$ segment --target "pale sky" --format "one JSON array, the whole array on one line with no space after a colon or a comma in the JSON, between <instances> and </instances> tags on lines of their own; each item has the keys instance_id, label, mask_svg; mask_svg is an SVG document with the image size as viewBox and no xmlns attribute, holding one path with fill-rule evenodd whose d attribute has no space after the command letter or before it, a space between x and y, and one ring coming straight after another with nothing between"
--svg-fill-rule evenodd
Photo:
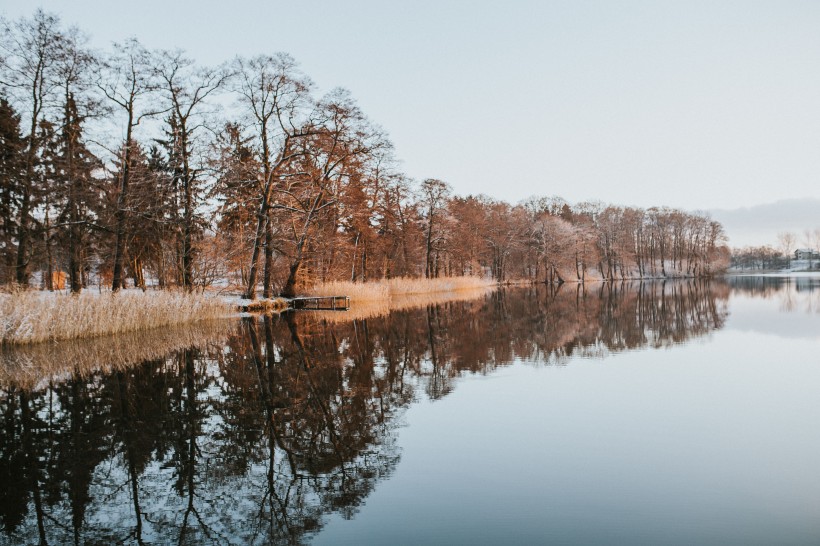
<instances>
[{"instance_id":1,"label":"pale sky","mask_svg":"<svg viewBox=\"0 0 820 546\"><path fill-rule=\"evenodd\" d=\"M236 56L285 51L294 56L323 92L338 85L350 89L366 114L390 134L404 171L414 178L443 178L461 195L484 193L513 203L530 195L559 195L572 202L594 199L622 205L668 205L692 210L751 206L791 198L820 197L820 1L720 2L508 1L504 2L456 1L194 1L0 0L0 13L7 17L30 16L38 5L89 32L98 48L134 35L150 48L182 48L201 63L216 64Z\"/></svg>"}]
</instances>

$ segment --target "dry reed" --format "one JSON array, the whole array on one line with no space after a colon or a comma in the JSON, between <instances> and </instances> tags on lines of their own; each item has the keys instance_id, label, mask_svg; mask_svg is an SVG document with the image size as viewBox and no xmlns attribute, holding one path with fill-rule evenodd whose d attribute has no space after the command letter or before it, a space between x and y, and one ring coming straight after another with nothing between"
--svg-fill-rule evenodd
<instances>
[{"instance_id":1,"label":"dry reed","mask_svg":"<svg viewBox=\"0 0 820 546\"><path fill-rule=\"evenodd\" d=\"M336 323L385 316L392 312L448 303L474 300L483 297L494 290L495 286L488 286L479 288L465 289L453 292L441 292L418 294L400 295L383 300L362 300L352 303L350 309L344 312L332 311L306 311L313 319Z\"/></svg>"},{"instance_id":2,"label":"dry reed","mask_svg":"<svg viewBox=\"0 0 820 546\"><path fill-rule=\"evenodd\" d=\"M365 283L338 282L321 283L308 290L310 296L322 296L345 295L350 297L351 302L387 300L400 296L423 294L444 293L451 293L466 290L484 289L497 285L494 280L475 277L444 277L431 279L402 277Z\"/></svg>"},{"instance_id":3,"label":"dry reed","mask_svg":"<svg viewBox=\"0 0 820 546\"><path fill-rule=\"evenodd\" d=\"M125 291L97 294L89 292L77 295L30 291L6 294L0 294L0 344L22 344L102 336L228 316L236 312L236 308L221 298L173 291L144 292L140 291Z\"/></svg>"},{"instance_id":4,"label":"dry reed","mask_svg":"<svg viewBox=\"0 0 820 546\"><path fill-rule=\"evenodd\" d=\"M457 301L465 301L482 297L497 286L496 281L472 277L445 277L436 279L397 278L366 283L334 282L320 284L307 291L313 296L345 295L351 297L351 309L346 313L330 312L312 312L313 317L333 322L354 320L386 315L393 311L415 308Z\"/></svg>"},{"instance_id":5,"label":"dry reed","mask_svg":"<svg viewBox=\"0 0 820 546\"><path fill-rule=\"evenodd\" d=\"M281 312L288 309L289 303L287 299L279 297L278 298L255 300L240 304L240 309L245 312L276 313Z\"/></svg>"}]
</instances>

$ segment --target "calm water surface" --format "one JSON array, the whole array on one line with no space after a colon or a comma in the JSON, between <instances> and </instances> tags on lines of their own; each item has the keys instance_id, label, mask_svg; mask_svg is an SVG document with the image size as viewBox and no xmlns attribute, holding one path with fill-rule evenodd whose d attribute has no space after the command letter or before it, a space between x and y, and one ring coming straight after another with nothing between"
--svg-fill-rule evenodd
<instances>
[{"instance_id":1,"label":"calm water surface","mask_svg":"<svg viewBox=\"0 0 820 546\"><path fill-rule=\"evenodd\" d=\"M299 314L278 318L257 318L156 335L2 353L0 385L0 544L272 544L285 543L346 544L819 544L820 533L820 279L746 277L708 283L670 282L547 290L543 287L499 291L472 301L434 305L365 318L362 313ZM45 380L31 370L48 370Z\"/></svg>"}]
</instances>

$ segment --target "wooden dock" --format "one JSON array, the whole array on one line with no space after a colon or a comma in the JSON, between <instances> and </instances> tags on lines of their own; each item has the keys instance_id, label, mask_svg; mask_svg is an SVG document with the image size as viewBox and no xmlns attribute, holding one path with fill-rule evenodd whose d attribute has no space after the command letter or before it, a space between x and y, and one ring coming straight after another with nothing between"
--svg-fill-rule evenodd
<instances>
[{"instance_id":1,"label":"wooden dock","mask_svg":"<svg viewBox=\"0 0 820 546\"><path fill-rule=\"evenodd\" d=\"M349 296L326 296L322 297L297 297L290 300L290 305L292 309L301 310L330 310L337 311L348 310L350 307L350 300Z\"/></svg>"}]
</instances>

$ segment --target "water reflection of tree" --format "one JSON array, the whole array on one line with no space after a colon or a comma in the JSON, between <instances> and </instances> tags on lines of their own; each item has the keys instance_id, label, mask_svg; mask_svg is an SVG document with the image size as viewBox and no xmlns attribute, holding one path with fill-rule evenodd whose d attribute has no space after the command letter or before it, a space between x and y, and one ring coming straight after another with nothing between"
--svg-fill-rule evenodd
<instances>
[{"instance_id":1,"label":"water reflection of tree","mask_svg":"<svg viewBox=\"0 0 820 546\"><path fill-rule=\"evenodd\" d=\"M402 410L423 393L435 400L452 392L461 373L486 373L517 360L563 365L572 356L593 356L647 346L664 347L720 328L726 318L727 285L677 282L552 288L541 286L492 293L482 299L401 311L379 318L331 323L308 313L277 318L249 318L218 347L179 350L170 356L125 369L77 374L34 391L7 386L0 395L0 468L4 486L0 495L0 517L5 531L0 542L83 543L300 543L321 528L329 513L352 517L379 481L392 472L400 458L394 437Z\"/></svg>"}]
</instances>

